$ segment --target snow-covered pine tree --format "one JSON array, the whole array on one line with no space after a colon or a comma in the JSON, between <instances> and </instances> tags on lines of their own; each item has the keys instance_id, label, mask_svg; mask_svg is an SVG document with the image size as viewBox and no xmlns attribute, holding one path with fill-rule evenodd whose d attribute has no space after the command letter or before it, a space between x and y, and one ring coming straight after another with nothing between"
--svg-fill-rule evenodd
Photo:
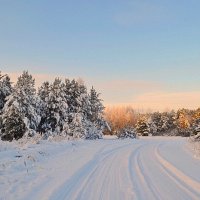
<instances>
[{"instance_id":1,"label":"snow-covered pine tree","mask_svg":"<svg viewBox=\"0 0 200 200\"><path fill-rule=\"evenodd\" d=\"M62 82L59 78L56 78L53 83L49 87L49 84L45 82L39 90L39 95L42 101L43 106L42 115L43 119L40 125L40 130L43 134L47 138L51 136L61 135L65 135L67 134L66 130L67 128L66 124L68 120L68 112L67 114L68 105L65 98L64 88L64 84Z\"/></svg>"},{"instance_id":2,"label":"snow-covered pine tree","mask_svg":"<svg viewBox=\"0 0 200 200\"><path fill-rule=\"evenodd\" d=\"M169 123L168 125L169 118L167 112L163 112L165 113L161 113L161 123L162 127L161 125L161 131L162 135L166 133L165 132L169 129Z\"/></svg>"},{"instance_id":3,"label":"snow-covered pine tree","mask_svg":"<svg viewBox=\"0 0 200 200\"><path fill-rule=\"evenodd\" d=\"M39 87L38 92L38 97L40 104L39 109L39 113L41 117L41 119L40 123L38 127L38 132L42 134L43 134L49 130L49 127L47 123L48 111L47 107L48 108L47 104L49 96L50 90L50 83L47 81L45 82Z\"/></svg>"},{"instance_id":4,"label":"snow-covered pine tree","mask_svg":"<svg viewBox=\"0 0 200 200\"><path fill-rule=\"evenodd\" d=\"M78 86L77 84L78 95L76 98L78 108L77 110L76 117L76 121L77 121L80 123L76 125L76 128L75 135L78 137L86 138L87 140L87 131L90 126L90 122L88 120L88 114L90 111L90 106L89 97L88 95L86 86L85 86L83 81L81 81L77 80ZM78 136L77 134L78 132Z\"/></svg>"},{"instance_id":5,"label":"snow-covered pine tree","mask_svg":"<svg viewBox=\"0 0 200 200\"><path fill-rule=\"evenodd\" d=\"M166 112L162 113L162 118L161 116L162 124L162 131L163 131L165 135L177 135L177 131L176 118L176 113L173 111L169 112Z\"/></svg>"},{"instance_id":6,"label":"snow-covered pine tree","mask_svg":"<svg viewBox=\"0 0 200 200\"><path fill-rule=\"evenodd\" d=\"M138 136L148 136L150 132L150 129L147 117L145 116L141 116L138 120L136 124L136 132Z\"/></svg>"},{"instance_id":7,"label":"snow-covered pine tree","mask_svg":"<svg viewBox=\"0 0 200 200\"><path fill-rule=\"evenodd\" d=\"M0 70L0 113L2 109L3 109L4 105L6 102L6 97L8 97L12 92L12 88L10 78L8 75L2 75Z\"/></svg>"},{"instance_id":8,"label":"snow-covered pine tree","mask_svg":"<svg viewBox=\"0 0 200 200\"><path fill-rule=\"evenodd\" d=\"M87 130L87 134L86 138L89 139L93 139L102 138L103 134L102 132L105 127L105 121L103 115L104 109L104 105L103 107L102 101L99 97L100 94L96 92L96 91L92 86L92 90L91 88L89 96L90 108L88 114L88 120L90 123L88 124L90 124ZM94 131L95 130L97 131Z\"/></svg>"},{"instance_id":9,"label":"snow-covered pine tree","mask_svg":"<svg viewBox=\"0 0 200 200\"><path fill-rule=\"evenodd\" d=\"M193 118L193 122L191 128L191 136L196 140L200 141L200 108L198 108L198 109L194 111Z\"/></svg>"},{"instance_id":10,"label":"snow-covered pine tree","mask_svg":"<svg viewBox=\"0 0 200 200\"><path fill-rule=\"evenodd\" d=\"M11 105L10 106L8 110L3 114L3 127L1 133L2 134L1 137L2 140L11 141L14 139L20 139L24 134L26 130L27 130L26 125L23 120L23 117L19 111L19 106L16 102Z\"/></svg>"},{"instance_id":11,"label":"snow-covered pine tree","mask_svg":"<svg viewBox=\"0 0 200 200\"><path fill-rule=\"evenodd\" d=\"M161 118L162 117L161 113L157 112L154 113L152 113L149 120L150 124L149 123L151 132L152 135L159 135L163 133L161 133L162 131L162 124L163 126Z\"/></svg>"},{"instance_id":12,"label":"snow-covered pine tree","mask_svg":"<svg viewBox=\"0 0 200 200\"><path fill-rule=\"evenodd\" d=\"M75 138L85 138L85 134L87 125L87 120L88 104L88 100L87 89L84 84L73 79L71 82L69 79L66 79L65 82L65 97L68 104L68 123L69 127L68 132L69 135L74 137Z\"/></svg>"},{"instance_id":13,"label":"snow-covered pine tree","mask_svg":"<svg viewBox=\"0 0 200 200\"><path fill-rule=\"evenodd\" d=\"M176 117L177 121L177 125L178 131L180 136L190 136L190 130L191 126L190 121L190 116L189 112L191 111L184 109L180 109L177 111L177 115Z\"/></svg>"},{"instance_id":14,"label":"snow-covered pine tree","mask_svg":"<svg viewBox=\"0 0 200 200\"><path fill-rule=\"evenodd\" d=\"M151 114L150 117L149 123L150 127L150 131L152 135L173 135L177 134L176 127L176 121L175 112L173 111L169 112L165 112L161 113L157 112Z\"/></svg>"},{"instance_id":15,"label":"snow-covered pine tree","mask_svg":"<svg viewBox=\"0 0 200 200\"><path fill-rule=\"evenodd\" d=\"M66 97L69 107L69 112L75 113L79 113L81 111L85 112L84 109L84 103L85 105L88 101L87 98L88 98L87 94L87 90L86 86L82 83L80 83L74 79L71 81L67 79L65 81L65 91Z\"/></svg>"},{"instance_id":16,"label":"snow-covered pine tree","mask_svg":"<svg viewBox=\"0 0 200 200\"><path fill-rule=\"evenodd\" d=\"M24 71L20 77L19 77L15 86L14 86L12 94L9 96L7 101L3 109L2 118L2 130L3 138L7 138L7 135L10 135L10 132L14 132L18 135L11 139L18 139L24 135L26 133L27 136L32 136L36 133L37 127L40 121L40 117L37 112L37 104L38 102L35 93L36 91L34 85L35 87L35 81L32 77L27 71ZM18 121L18 123L17 124L15 120L12 120L12 112ZM16 130L20 130L17 134Z\"/></svg>"},{"instance_id":17,"label":"snow-covered pine tree","mask_svg":"<svg viewBox=\"0 0 200 200\"><path fill-rule=\"evenodd\" d=\"M196 119L191 128L192 128L191 132L191 136L194 137L195 140L200 140L200 119Z\"/></svg>"},{"instance_id":18,"label":"snow-covered pine tree","mask_svg":"<svg viewBox=\"0 0 200 200\"><path fill-rule=\"evenodd\" d=\"M102 101L99 97L100 93L99 95L93 87L92 87L90 91L89 97L90 105L90 111L89 116L88 116L90 121L93 122L97 122L99 119L101 122L101 117L103 113L104 108L101 102ZM99 118L100 116L100 120Z\"/></svg>"},{"instance_id":19,"label":"snow-covered pine tree","mask_svg":"<svg viewBox=\"0 0 200 200\"><path fill-rule=\"evenodd\" d=\"M17 94L19 95L19 100L20 112L23 113L24 117L24 121L28 129L28 134L30 135L35 134L36 130L41 118L40 117L37 111L38 111L38 100L36 94L35 83L35 79L27 72L29 71L24 71L20 77L18 78L15 89Z\"/></svg>"},{"instance_id":20,"label":"snow-covered pine tree","mask_svg":"<svg viewBox=\"0 0 200 200\"><path fill-rule=\"evenodd\" d=\"M0 70L0 130L1 132L2 124L2 120L1 113L2 115L2 110L7 100L7 98L12 92L12 88L9 76L5 74L6 75L2 75Z\"/></svg>"},{"instance_id":21,"label":"snow-covered pine tree","mask_svg":"<svg viewBox=\"0 0 200 200\"><path fill-rule=\"evenodd\" d=\"M86 127L84 121L84 117L82 113L71 113L71 115L70 115L72 119L71 123L69 125L69 135L73 137L74 138L83 138L84 140L86 133Z\"/></svg>"},{"instance_id":22,"label":"snow-covered pine tree","mask_svg":"<svg viewBox=\"0 0 200 200\"><path fill-rule=\"evenodd\" d=\"M148 119L149 129L151 135L153 136L158 135L158 130L155 122L153 117L151 115Z\"/></svg>"}]
</instances>

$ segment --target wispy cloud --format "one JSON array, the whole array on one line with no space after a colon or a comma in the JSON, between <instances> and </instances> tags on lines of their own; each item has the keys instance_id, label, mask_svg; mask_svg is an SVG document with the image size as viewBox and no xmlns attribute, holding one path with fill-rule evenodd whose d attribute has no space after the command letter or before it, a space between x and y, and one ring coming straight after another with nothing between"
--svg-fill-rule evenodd
<instances>
[{"instance_id":1,"label":"wispy cloud","mask_svg":"<svg viewBox=\"0 0 200 200\"><path fill-rule=\"evenodd\" d=\"M131 104L133 100L133 96L137 97L139 95L149 92L155 93L161 91L165 89L165 87L162 83L154 81L134 80L126 80L120 79L122 80L117 79L119 80L111 80L103 82L104 81L98 82L96 82L95 86L102 94L105 104L122 104L127 103Z\"/></svg>"},{"instance_id":2,"label":"wispy cloud","mask_svg":"<svg viewBox=\"0 0 200 200\"><path fill-rule=\"evenodd\" d=\"M126 4L128 5L124 8L114 16L114 19L118 24L123 25L127 25L127 26L135 24L141 24L145 23L162 21L168 18L169 18L169 14L163 6L147 1L135 0L137 1L132 1Z\"/></svg>"},{"instance_id":3,"label":"wispy cloud","mask_svg":"<svg viewBox=\"0 0 200 200\"><path fill-rule=\"evenodd\" d=\"M198 91L193 91L189 92L172 92L174 93L168 92L150 93L146 93L136 96L132 98L132 102L124 103L124 105L130 105L136 109L143 110L148 110L161 111L174 109L176 110L180 108L196 109L196 108L200 107L200 92Z\"/></svg>"},{"instance_id":4,"label":"wispy cloud","mask_svg":"<svg viewBox=\"0 0 200 200\"><path fill-rule=\"evenodd\" d=\"M135 80L124 80L120 79L122 80L112 80L105 82L99 84L100 87L105 89L106 90L112 91L135 90L145 91L150 90L161 89L162 86L159 83L151 81Z\"/></svg>"}]
</instances>

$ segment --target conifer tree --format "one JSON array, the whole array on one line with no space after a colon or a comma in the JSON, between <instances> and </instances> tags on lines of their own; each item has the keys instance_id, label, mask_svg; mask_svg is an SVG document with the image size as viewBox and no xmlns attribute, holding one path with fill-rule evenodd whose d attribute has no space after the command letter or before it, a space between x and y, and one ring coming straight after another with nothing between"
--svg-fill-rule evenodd
<instances>
[{"instance_id":1,"label":"conifer tree","mask_svg":"<svg viewBox=\"0 0 200 200\"><path fill-rule=\"evenodd\" d=\"M90 89L89 100L88 118L89 124L87 131L87 136L85 137L93 139L99 138L102 138L103 133L102 132L105 126L105 121L103 117L104 105L103 107L102 101L99 97L100 94L96 92L96 90L92 87L91 91Z\"/></svg>"},{"instance_id":2,"label":"conifer tree","mask_svg":"<svg viewBox=\"0 0 200 200\"><path fill-rule=\"evenodd\" d=\"M179 135L184 136L189 136L190 134L190 130L191 126L190 119L189 111L185 109L181 109L177 111L177 118L176 116L177 122L177 126L179 134Z\"/></svg>"},{"instance_id":3,"label":"conifer tree","mask_svg":"<svg viewBox=\"0 0 200 200\"><path fill-rule=\"evenodd\" d=\"M84 84L73 79L71 82L68 78L65 81L65 97L68 104L68 134L71 136L75 138L85 138L85 134L87 125L87 121L88 103L88 99L87 90Z\"/></svg>"},{"instance_id":4,"label":"conifer tree","mask_svg":"<svg viewBox=\"0 0 200 200\"><path fill-rule=\"evenodd\" d=\"M103 113L104 108L101 102L102 101L99 97L100 93L99 95L93 87L92 88L90 91L89 97L90 105L90 112L91 112L89 116L89 118L91 122L95 122L102 119L101 118L101 117Z\"/></svg>"},{"instance_id":5,"label":"conifer tree","mask_svg":"<svg viewBox=\"0 0 200 200\"><path fill-rule=\"evenodd\" d=\"M42 120L39 127L40 127L40 132L41 132L46 135L46 137L64 134L66 134L66 127L65 123L67 123L68 118L67 111L68 105L65 98L64 88L64 84L62 82L59 78L56 78L53 83L53 84L49 85L49 83L47 82L43 84L38 93L42 102Z\"/></svg>"},{"instance_id":6,"label":"conifer tree","mask_svg":"<svg viewBox=\"0 0 200 200\"><path fill-rule=\"evenodd\" d=\"M2 75L0 71L0 113L3 108L6 102L6 98L12 93L12 88L10 79L8 75Z\"/></svg>"},{"instance_id":7,"label":"conifer tree","mask_svg":"<svg viewBox=\"0 0 200 200\"><path fill-rule=\"evenodd\" d=\"M191 128L191 136L194 136L195 140L200 140L200 108L198 108L198 109L194 111L193 118L193 122Z\"/></svg>"},{"instance_id":8,"label":"conifer tree","mask_svg":"<svg viewBox=\"0 0 200 200\"><path fill-rule=\"evenodd\" d=\"M176 127L176 119L175 112L173 111L169 112L165 112L161 113L157 112L151 114L150 117L149 123L150 127L150 131L152 135L172 135L177 134Z\"/></svg>"},{"instance_id":9,"label":"conifer tree","mask_svg":"<svg viewBox=\"0 0 200 200\"><path fill-rule=\"evenodd\" d=\"M1 139L4 140L11 141L14 139L20 139L24 134L26 130L26 126L23 120L23 118L20 114L18 107L16 104L12 104L9 108L9 109L3 116L3 127L1 133L2 131Z\"/></svg>"},{"instance_id":10,"label":"conifer tree","mask_svg":"<svg viewBox=\"0 0 200 200\"><path fill-rule=\"evenodd\" d=\"M50 84L47 80L46 82L44 82L38 90L38 96L40 104L39 108L39 112L41 117L41 119L40 123L38 127L38 132L42 134L43 134L49 130L49 127L47 123L48 112L48 108L47 104L49 96L50 90Z\"/></svg>"},{"instance_id":11,"label":"conifer tree","mask_svg":"<svg viewBox=\"0 0 200 200\"><path fill-rule=\"evenodd\" d=\"M165 133L165 134L170 135L177 135L177 130L176 117L176 113L172 110L171 112L167 112L163 113L162 122L163 123L162 128Z\"/></svg>"},{"instance_id":12,"label":"conifer tree","mask_svg":"<svg viewBox=\"0 0 200 200\"><path fill-rule=\"evenodd\" d=\"M5 105L3 109L2 120L2 130L3 138L7 138L7 135L10 135L10 132L14 132L17 134L16 130L20 130L17 136L16 134L14 138L11 139L18 139L24 135L26 132L27 136L31 136L35 134L37 129L37 127L40 121L40 117L37 112L38 101L37 100L35 93L35 81L32 77L27 71L24 71L20 77L19 77L11 95L8 98L8 100ZM16 121L12 119L13 117L14 116L15 116L19 123L16 123Z\"/></svg>"},{"instance_id":13,"label":"conifer tree","mask_svg":"<svg viewBox=\"0 0 200 200\"><path fill-rule=\"evenodd\" d=\"M152 114L151 113L150 120L150 127L152 135L160 135L162 130L162 124L163 126L162 121L161 119L162 117L161 113L157 112L156 112Z\"/></svg>"},{"instance_id":14,"label":"conifer tree","mask_svg":"<svg viewBox=\"0 0 200 200\"><path fill-rule=\"evenodd\" d=\"M148 122L148 120L146 116L143 116L139 118L136 124L136 131L137 135L142 136L148 136L150 132L150 128Z\"/></svg>"}]
</instances>

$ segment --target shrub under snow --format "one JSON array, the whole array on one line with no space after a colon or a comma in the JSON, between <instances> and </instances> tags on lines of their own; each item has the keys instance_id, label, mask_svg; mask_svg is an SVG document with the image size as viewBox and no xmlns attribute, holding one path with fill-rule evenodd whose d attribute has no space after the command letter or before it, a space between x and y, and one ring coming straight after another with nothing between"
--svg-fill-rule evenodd
<instances>
[{"instance_id":1,"label":"shrub under snow","mask_svg":"<svg viewBox=\"0 0 200 200\"><path fill-rule=\"evenodd\" d=\"M128 138L135 139L137 136L135 130L130 128L125 128L123 129L117 134L118 138L125 139L123 138Z\"/></svg>"}]
</instances>

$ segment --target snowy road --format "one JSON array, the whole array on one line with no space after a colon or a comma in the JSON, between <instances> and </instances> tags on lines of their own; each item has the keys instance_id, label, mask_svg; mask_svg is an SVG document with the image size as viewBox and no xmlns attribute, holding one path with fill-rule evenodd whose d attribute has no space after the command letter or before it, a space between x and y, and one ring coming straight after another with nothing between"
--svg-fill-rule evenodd
<instances>
[{"instance_id":1,"label":"snowy road","mask_svg":"<svg viewBox=\"0 0 200 200\"><path fill-rule=\"evenodd\" d=\"M186 146L187 141L183 138L159 137L152 138L150 137L137 140L117 140L111 139L95 141L64 142L60 143L48 143L30 146L29 148L23 149L13 148L5 150L1 150L0 155L0 199L31 199L36 200L41 199L60 200L64 199L69 200L77 199L90 200L104 199L102 200L125 200L132 199L141 200L173 200L171 199L181 200L200 199L200 160L193 158L192 154Z\"/></svg>"}]
</instances>

